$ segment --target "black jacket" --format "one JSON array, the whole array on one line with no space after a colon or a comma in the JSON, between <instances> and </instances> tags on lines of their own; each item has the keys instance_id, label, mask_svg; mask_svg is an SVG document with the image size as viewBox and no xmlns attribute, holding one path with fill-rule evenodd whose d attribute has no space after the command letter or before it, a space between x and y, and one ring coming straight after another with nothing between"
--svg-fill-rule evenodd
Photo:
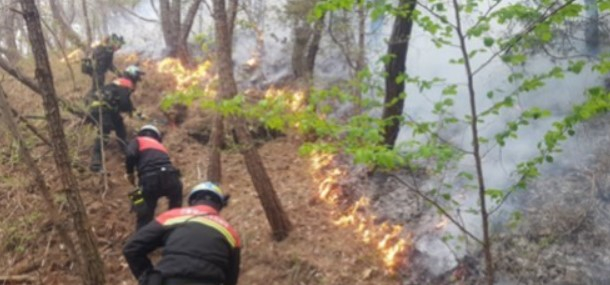
<instances>
[{"instance_id":1,"label":"black jacket","mask_svg":"<svg viewBox=\"0 0 610 285\"><path fill-rule=\"evenodd\" d=\"M166 148L159 142L153 138L145 136L139 136L132 140L127 147L126 164L126 173L132 174L136 168L140 177L156 173L162 169L160 168L165 168L168 170L174 170Z\"/></svg>"},{"instance_id":2,"label":"black jacket","mask_svg":"<svg viewBox=\"0 0 610 285\"><path fill-rule=\"evenodd\" d=\"M123 77L119 77L103 87L102 92L103 98L114 110L123 113L127 113L131 114L135 109L131 100L131 96L135 89L135 83L131 80L127 78Z\"/></svg>"},{"instance_id":3,"label":"black jacket","mask_svg":"<svg viewBox=\"0 0 610 285\"><path fill-rule=\"evenodd\" d=\"M159 247L163 247L162 256L155 269L161 272L164 278L186 278L206 282L227 285L237 285L240 267L240 240L236 232L212 207L202 205L171 210L160 215L153 221L141 229L128 241L123 250L124 255L134 276L139 279L144 273L154 268L147 255Z\"/></svg>"},{"instance_id":4,"label":"black jacket","mask_svg":"<svg viewBox=\"0 0 610 285\"><path fill-rule=\"evenodd\" d=\"M107 71L111 71L115 72L116 68L113 63L114 50L112 47L104 45L98 45L93 51L92 55L94 66L94 72L98 74L103 74L107 72Z\"/></svg>"}]
</instances>

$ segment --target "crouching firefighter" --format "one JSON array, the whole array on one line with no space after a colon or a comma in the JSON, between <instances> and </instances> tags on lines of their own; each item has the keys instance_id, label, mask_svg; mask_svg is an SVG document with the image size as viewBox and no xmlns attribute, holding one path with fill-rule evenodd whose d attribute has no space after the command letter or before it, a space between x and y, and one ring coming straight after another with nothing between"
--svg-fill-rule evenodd
<instances>
[{"instance_id":1,"label":"crouching firefighter","mask_svg":"<svg viewBox=\"0 0 610 285\"><path fill-rule=\"evenodd\" d=\"M154 125L145 125L139 131L136 138L129 143L125 162L126 166L126 177L132 185L136 185L134 172L137 168L138 176L138 191L142 193L134 197L142 196L144 204L133 208L136 212L136 230L142 227L153 220L157 203L159 198L164 196L169 199L169 209L178 208L182 206L182 184L179 170L172 165L167 149L161 142L162 136L159 130ZM137 200L132 200L135 206Z\"/></svg>"},{"instance_id":2,"label":"crouching firefighter","mask_svg":"<svg viewBox=\"0 0 610 285\"><path fill-rule=\"evenodd\" d=\"M221 189L216 185L210 182L205 182L194 187L188 197L189 207L171 210L160 215L152 222L148 224L138 231L128 241L124 248L123 253L132 272L142 285L237 285L240 268L240 240L236 232L218 213L227 205L229 196L223 194ZM154 267L147 255L159 247L163 247L162 256L159 262Z\"/></svg>"},{"instance_id":3,"label":"crouching firefighter","mask_svg":"<svg viewBox=\"0 0 610 285\"><path fill-rule=\"evenodd\" d=\"M127 67L120 77L116 79L111 83L105 86L102 90L95 92L95 96L89 106L90 107L89 122L93 123L101 127L102 137L98 134L93 146L90 170L96 172L101 170L101 153L102 141L106 145L110 132L115 131L122 152L125 153L126 147L127 134L121 113L127 113L131 116L134 110L133 104L131 100L131 95L135 90L137 82L141 80L141 76L145 74L135 65L132 65Z\"/></svg>"}]
</instances>

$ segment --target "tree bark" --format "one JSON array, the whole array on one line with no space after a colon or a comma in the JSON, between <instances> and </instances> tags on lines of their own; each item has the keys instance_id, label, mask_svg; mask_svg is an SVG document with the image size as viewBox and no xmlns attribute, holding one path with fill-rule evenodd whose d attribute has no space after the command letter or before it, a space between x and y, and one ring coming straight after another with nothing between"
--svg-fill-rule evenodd
<instances>
[{"instance_id":1,"label":"tree bark","mask_svg":"<svg viewBox=\"0 0 610 285\"><path fill-rule=\"evenodd\" d=\"M291 224L286 213L284 211L258 153L247 130L243 119L234 117L231 121L237 137L237 142L240 146L242 154L255 189L256 190L272 230L272 235L275 240L280 241L286 238L291 228ZM215 34L218 47L216 50L218 60L220 85L219 88L219 98L225 98L229 99L233 97L237 94L237 88L233 73L232 52L232 41L230 34L225 0L213 0L213 13L215 24Z\"/></svg>"},{"instance_id":2,"label":"tree bark","mask_svg":"<svg viewBox=\"0 0 610 285\"><path fill-rule=\"evenodd\" d=\"M18 48L16 33L17 35L17 20L16 13L9 9L17 6L18 1L14 0L7 5L9 5L6 9L4 17L4 26L2 30L2 38L7 48L3 52L10 63L14 65L21 59L21 55Z\"/></svg>"},{"instance_id":3,"label":"tree bark","mask_svg":"<svg viewBox=\"0 0 610 285\"><path fill-rule=\"evenodd\" d=\"M452 0L455 16L456 25L455 30L460 43L460 49L462 53L463 64L467 79L468 90L470 110L470 124L471 130L473 151L472 153L475 164L479 198L479 207L482 221L483 239L483 252L485 257L486 279L488 285L493 285L495 282L495 274L492 251L492 244L489 231L489 213L487 208L485 180L483 170L482 157L485 155L481 153L479 131L479 115L477 110L476 95L474 84L474 75L470 60L470 53L466 43L467 36L462 26L462 20L460 14L460 6L456 0Z\"/></svg>"},{"instance_id":4,"label":"tree bark","mask_svg":"<svg viewBox=\"0 0 610 285\"><path fill-rule=\"evenodd\" d=\"M296 17L293 29L293 35L294 39L292 57L292 65L294 77L305 79L308 84L311 79L314 71L316 55L319 50L319 46L322 36L326 15L315 21L312 26L304 15L308 15L315 6L316 1L313 1L311 7L301 8L292 12L293 16ZM302 5L293 3L292 5Z\"/></svg>"},{"instance_id":5,"label":"tree bark","mask_svg":"<svg viewBox=\"0 0 610 285\"><path fill-rule=\"evenodd\" d=\"M70 238L62 220L50 190L45 181L42 173L36 164L18 128L17 124L11 116L11 114L17 113L9 105L6 94L0 85L0 110L3 110L0 114L5 124L14 138L18 145L20 156L23 160L33 176L34 183L41 194L46 205L46 209L50 215L50 217L54 226L58 231L61 240L65 245L68 250L69 256L79 269L82 266L81 261L78 257L74 243Z\"/></svg>"},{"instance_id":6,"label":"tree bark","mask_svg":"<svg viewBox=\"0 0 610 285\"><path fill-rule=\"evenodd\" d=\"M223 143L224 133L223 115L217 112L214 116L213 126L210 139L210 153L208 161L207 178L209 181L220 184L222 179L221 147ZM218 92L217 95L216 102L220 103L222 100L220 92Z\"/></svg>"},{"instance_id":7,"label":"tree bark","mask_svg":"<svg viewBox=\"0 0 610 285\"><path fill-rule=\"evenodd\" d=\"M96 242L87 218L85 207L79 193L78 183L72 172L70 159L68 153L68 148L62 124L57 97L53 83L53 77L45 44L39 13L34 0L22 0L21 5L28 32L28 36L31 44L36 67L35 72L38 85L42 91L43 103L48 124L49 131L53 144L53 155L66 195L73 223L78 239L81 255L83 259L81 273L84 285L100 285L105 284L104 267L96 246Z\"/></svg>"},{"instance_id":8,"label":"tree bark","mask_svg":"<svg viewBox=\"0 0 610 285\"><path fill-rule=\"evenodd\" d=\"M397 14L395 20L391 36L388 45L388 54L392 56L385 67L387 75L385 80L386 90L382 119L386 120L386 124L384 128L384 144L389 148L393 148L399 133L401 125L401 118L404 106L404 81L397 82L397 79L404 74L405 70L406 60L408 45L413 25L413 21L411 17L416 5L416 0L399 0L399 6L402 12Z\"/></svg>"},{"instance_id":9,"label":"tree bark","mask_svg":"<svg viewBox=\"0 0 610 285\"><path fill-rule=\"evenodd\" d=\"M182 0L160 0L160 5L161 25L164 39L168 52L168 56L180 59L183 65L191 66L191 56L188 47L188 37L192 28L194 21L202 1L203 0L193 0L182 23Z\"/></svg>"},{"instance_id":10,"label":"tree bark","mask_svg":"<svg viewBox=\"0 0 610 285\"><path fill-rule=\"evenodd\" d=\"M83 12L83 18L85 25L86 34L87 40L87 48L85 51L87 54L90 48L93 41L93 37L90 20L88 14L88 9L87 0L81 0L81 4Z\"/></svg>"},{"instance_id":11,"label":"tree bark","mask_svg":"<svg viewBox=\"0 0 610 285\"><path fill-rule=\"evenodd\" d=\"M62 34L67 37L68 40L78 47L84 50L87 48L82 41L80 37L65 20L63 16L63 11L60 3L55 0L49 0L49 4L51 9L52 14L56 24L60 27Z\"/></svg>"}]
</instances>

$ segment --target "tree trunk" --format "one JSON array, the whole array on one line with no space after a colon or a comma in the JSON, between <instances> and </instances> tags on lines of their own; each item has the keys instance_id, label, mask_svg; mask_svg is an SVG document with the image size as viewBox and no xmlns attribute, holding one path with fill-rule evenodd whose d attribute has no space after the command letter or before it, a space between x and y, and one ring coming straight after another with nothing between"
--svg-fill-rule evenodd
<instances>
[{"instance_id":1,"label":"tree trunk","mask_svg":"<svg viewBox=\"0 0 610 285\"><path fill-rule=\"evenodd\" d=\"M170 48L170 46L172 42L172 32L170 7L170 3L169 0L159 0L160 6L160 17L161 21L160 21L163 37L167 48Z\"/></svg>"},{"instance_id":2,"label":"tree trunk","mask_svg":"<svg viewBox=\"0 0 610 285\"><path fill-rule=\"evenodd\" d=\"M208 162L207 179L212 182L220 184L222 177L221 151L221 147L223 142L224 134L224 129L223 118L222 114L218 113L214 115L214 119L213 126L210 139L210 154ZM222 101L220 92L218 92L216 96L217 96L216 101L218 103Z\"/></svg>"},{"instance_id":3,"label":"tree trunk","mask_svg":"<svg viewBox=\"0 0 610 285\"><path fill-rule=\"evenodd\" d=\"M405 86L403 81L397 82L397 78L403 75L405 71L406 59L409 41L413 24L411 16L416 4L416 0L399 0L400 9L406 9L405 14L401 13L396 16L391 36L388 45L388 54L392 56L385 68L387 75L385 80L386 86L386 93L384 101L384 107L382 115L382 119L386 120L386 124L384 128L384 144L389 148L393 148L399 133L401 125L401 118L404 106L404 88Z\"/></svg>"},{"instance_id":4,"label":"tree trunk","mask_svg":"<svg viewBox=\"0 0 610 285\"><path fill-rule=\"evenodd\" d=\"M320 42L322 37L322 33L324 28L325 15L324 15L315 22L312 33L311 40L308 44L307 54L305 59L306 75L310 78L314 77L313 76L315 65L315 60L317 56L319 49Z\"/></svg>"},{"instance_id":5,"label":"tree trunk","mask_svg":"<svg viewBox=\"0 0 610 285\"><path fill-rule=\"evenodd\" d=\"M101 285L105 283L104 269L86 213L85 207L79 193L78 183L72 172L70 159L68 155L68 148L62 124L57 97L53 83L53 79L38 10L34 0L21 0L22 11L26 24L35 62L35 76L42 93L44 109L53 146L53 157L63 185L78 239L81 255L83 259L81 273L84 285Z\"/></svg>"},{"instance_id":6,"label":"tree trunk","mask_svg":"<svg viewBox=\"0 0 610 285\"><path fill-rule=\"evenodd\" d=\"M36 187L40 192L46 205L46 209L50 215L50 217L54 226L58 231L61 240L65 245L72 261L76 264L77 268L81 268L82 266L81 259L78 257L75 246L69 235L62 218L54 202L54 199L41 171L36 164L29 151L16 123L12 117L13 110L10 106L7 99L6 94L1 85L0 87L0 115L17 143L18 143L20 156L23 160L33 176L34 183Z\"/></svg>"},{"instance_id":7,"label":"tree trunk","mask_svg":"<svg viewBox=\"0 0 610 285\"><path fill-rule=\"evenodd\" d=\"M191 58L190 53L188 49L188 38L190 33L196 16L202 1L203 0L194 0L188 10L183 22L181 26L181 34L179 42L178 52L178 56L183 64L191 65Z\"/></svg>"},{"instance_id":8,"label":"tree trunk","mask_svg":"<svg viewBox=\"0 0 610 285\"><path fill-rule=\"evenodd\" d=\"M268 221L271 227L273 236L275 240L280 241L286 238L291 228L291 225L287 215L284 211L279 200L268 175L265 170L264 165L258 153L246 128L245 123L242 118L233 118L231 121L236 132L237 138L237 142L240 146L247 168L264 210ZM215 24L215 34L218 47L216 50L218 61L220 86L219 87L220 98L225 98L229 99L233 97L237 94L237 88L233 73L232 52L232 40L230 36L229 26L226 8L225 0L213 0L213 13Z\"/></svg>"},{"instance_id":9,"label":"tree trunk","mask_svg":"<svg viewBox=\"0 0 610 285\"><path fill-rule=\"evenodd\" d=\"M294 24L293 31L294 39L292 57L292 66L295 77L305 79L308 84L311 78L312 78L315 65L315 61L319 47L324 27L325 15L324 15L313 23L313 27L308 20L300 14L308 15L315 6L314 4L310 7L297 12L299 13L293 16L297 18ZM301 5L292 3L292 5Z\"/></svg>"},{"instance_id":10,"label":"tree trunk","mask_svg":"<svg viewBox=\"0 0 610 285\"><path fill-rule=\"evenodd\" d=\"M85 25L86 34L87 40L87 48L90 48L93 41L93 37L92 32L90 20L88 14L88 9L87 0L81 0L81 4L83 12L83 18ZM88 53L88 49L84 51Z\"/></svg>"},{"instance_id":11,"label":"tree trunk","mask_svg":"<svg viewBox=\"0 0 610 285\"><path fill-rule=\"evenodd\" d=\"M160 0L160 5L161 25L164 39L168 52L168 56L180 59L183 65L190 66L191 64L191 56L188 47L188 37L192 28L194 21L202 1L203 0L194 0L189 7L183 22L182 21L182 0Z\"/></svg>"},{"instance_id":12,"label":"tree trunk","mask_svg":"<svg viewBox=\"0 0 610 285\"><path fill-rule=\"evenodd\" d=\"M65 20L63 16L63 12L60 3L56 0L49 0L49 4L51 9L52 14L56 24L60 27L62 34L67 37L68 40L78 47L84 50L87 48L80 38L80 37Z\"/></svg>"},{"instance_id":13,"label":"tree trunk","mask_svg":"<svg viewBox=\"0 0 610 285\"><path fill-rule=\"evenodd\" d=\"M10 8L16 8L18 1L16 0L12 0L6 9L4 17L4 26L2 30L2 39L6 46L4 53L7 59L10 63L14 65L21 59L21 55L18 48L16 33L17 35L17 20L16 13L10 10Z\"/></svg>"},{"instance_id":14,"label":"tree trunk","mask_svg":"<svg viewBox=\"0 0 610 285\"><path fill-rule=\"evenodd\" d=\"M600 23L599 10L598 5L596 0L585 0L586 14L587 18L585 28L585 41L588 52L590 56L597 56L599 52L600 38Z\"/></svg>"},{"instance_id":15,"label":"tree trunk","mask_svg":"<svg viewBox=\"0 0 610 285\"><path fill-rule=\"evenodd\" d=\"M359 84L357 84L355 89L354 94L356 98L356 107L355 111L356 115L360 115L362 112L362 85L360 73L365 70L366 66L366 22L367 14L366 7L363 2L357 5L358 21L358 46L354 78Z\"/></svg>"}]
</instances>

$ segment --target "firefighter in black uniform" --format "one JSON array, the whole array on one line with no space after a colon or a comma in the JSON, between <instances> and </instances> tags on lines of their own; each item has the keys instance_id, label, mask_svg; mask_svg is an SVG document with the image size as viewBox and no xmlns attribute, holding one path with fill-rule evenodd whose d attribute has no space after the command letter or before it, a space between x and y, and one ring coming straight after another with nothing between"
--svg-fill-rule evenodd
<instances>
[{"instance_id":1,"label":"firefighter in black uniform","mask_svg":"<svg viewBox=\"0 0 610 285\"><path fill-rule=\"evenodd\" d=\"M144 201L143 207L134 207L136 214L136 230L153 220L158 199L164 196L168 198L170 209L182 207L182 184L179 170L172 165L167 149L162 145L161 140L162 137L160 132L154 125L145 125L140 130L136 138L129 143L125 162L126 166L126 174L127 178L131 184L135 185L135 177L134 172L137 168L138 176L138 185L141 190L141 195Z\"/></svg>"},{"instance_id":2,"label":"firefighter in black uniform","mask_svg":"<svg viewBox=\"0 0 610 285\"><path fill-rule=\"evenodd\" d=\"M92 93L102 88L105 82L105 75L107 71L111 71L114 73L118 72L113 62L114 53L119 49L120 49L125 42L122 36L112 34L104 39L101 44L95 47L92 53L92 60L93 68L91 76L92 76L92 87L90 92Z\"/></svg>"},{"instance_id":3,"label":"firefighter in black uniform","mask_svg":"<svg viewBox=\"0 0 610 285\"><path fill-rule=\"evenodd\" d=\"M123 253L132 272L142 285L236 285L238 280L240 265L240 240L236 232L219 214L220 210L227 205L229 195L224 195L218 186L209 182L204 182L194 187L188 197L189 207L171 210L160 215L153 221L135 233L124 247ZM159 262L154 267L147 255L159 247L163 247L162 256Z\"/></svg>"},{"instance_id":4,"label":"firefighter in black uniform","mask_svg":"<svg viewBox=\"0 0 610 285\"><path fill-rule=\"evenodd\" d=\"M122 151L125 153L127 136L125 127L121 113L127 113L131 116L134 110L131 100L131 95L135 90L137 82L141 80L141 76L145 74L136 65L132 65L127 67L120 77L104 87L97 95L89 105L91 110L89 118L90 122L97 124L101 116L102 124L103 141L105 144L111 131L115 131ZM90 167L90 171L97 172L101 170L101 154L102 138L98 136L94 143Z\"/></svg>"}]
</instances>

